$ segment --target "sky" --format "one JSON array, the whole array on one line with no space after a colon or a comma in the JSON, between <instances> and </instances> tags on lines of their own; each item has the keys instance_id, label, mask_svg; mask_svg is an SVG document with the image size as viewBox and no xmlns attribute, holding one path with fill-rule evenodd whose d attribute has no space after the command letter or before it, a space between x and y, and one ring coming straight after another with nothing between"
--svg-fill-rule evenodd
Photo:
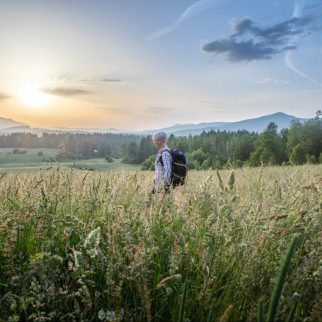
<instances>
[{"instance_id":1,"label":"sky","mask_svg":"<svg viewBox=\"0 0 322 322\"><path fill-rule=\"evenodd\" d=\"M320 0L260 0L200 0L194 1L182 0L0 0L0 116L38 127L98 128L103 129L115 128L125 130L157 129L176 124L210 122L232 122L280 112L303 118L312 118L322 106L322 4Z\"/></svg>"}]
</instances>

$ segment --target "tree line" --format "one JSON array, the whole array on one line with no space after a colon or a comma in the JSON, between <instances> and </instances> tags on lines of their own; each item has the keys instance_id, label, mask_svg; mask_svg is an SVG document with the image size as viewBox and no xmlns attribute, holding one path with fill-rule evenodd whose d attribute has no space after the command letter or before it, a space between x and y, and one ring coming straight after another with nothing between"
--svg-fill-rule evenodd
<instances>
[{"instance_id":1,"label":"tree line","mask_svg":"<svg viewBox=\"0 0 322 322\"><path fill-rule=\"evenodd\" d=\"M248 166L292 164L317 163L322 163L322 113L318 110L316 117L305 122L292 121L289 129L281 129L279 133L275 123L270 123L262 133L249 132L245 130L235 132L225 131L215 131L203 132L199 135L178 137L170 135L167 142L168 148L175 148L185 153L188 161L188 165L190 169L226 168ZM88 134L80 133L76 134L66 133L55 134L51 133L45 133L41 136L29 133L16 133L0 136L0 148L56 148L58 151L50 161L60 161L67 159L106 158L109 162L116 158L121 158L124 163L139 164L143 170L153 170L156 152L151 136L143 136L124 134L101 133Z\"/></svg>"},{"instance_id":2,"label":"tree line","mask_svg":"<svg viewBox=\"0 0 322 322\"><path fill-rule=\"evenodd\" d=\"M57 153L52 161L61 161L65 159L69 159L73 160L78 159L85 159L99 157L110 159L114 156L115 157L122 158L122 152L121 145L141 140L139 136L127 134L97 133L78 133L74 134L70 133L44 133L40 136L30 133L12 133L14 134L0 136L0 148L52 148L57 149Z\"/></svg>"},{"instance_id":3,"label":"tree line","mask_svg":"<svg viewBox=\"0 0 322 322\"><path fill-rule=\"evenodd\" d=\"M186 154L189 168L192 169L226 168L248 166L272 165L293 164L303 164L308 163L313 164L322 163L322 126L321 111L318 111L315 118L309 120L303 123L299 121L292 121L289 129L285 128L279 132L275 123L271 122L262 133L251 133L245 130L234 132L224 132L214 131L204 132L197 136L180 137L170 136L166 144L171 148L177 148ZM145 160L141 166L142 169L153 169L156 155L152 155ZM140 150L138 146L138 154Z\"/></svg>"}]
</instances>

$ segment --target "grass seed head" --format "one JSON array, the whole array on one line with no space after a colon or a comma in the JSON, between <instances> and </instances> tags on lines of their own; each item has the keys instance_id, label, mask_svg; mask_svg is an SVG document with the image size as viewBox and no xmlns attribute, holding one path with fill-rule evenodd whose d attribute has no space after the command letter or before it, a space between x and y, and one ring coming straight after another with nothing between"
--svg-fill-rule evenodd
<instances>
[{"instance_id":1,"label":"grass seed head","mask_svg":"<svg viewBox=\"0 0 322 322\"><path fill-rule=\"evenodd\" d=\"M234 170L232 170L229 177L228 182L228 186L230 190L232 190L234 186L235 180L235 175Z\"/></svg>"},{"instance_id":2,"label":"grass seed head","mask_svg":"<svg viewBox=\"0 0 322 322\"><path fill-rule=\"evenodd\" d=\"M88 250L95 248L97 246L98 246L100 238L100 227L99 227L94 230L92 230L86 239L84 243L84 247Z\"/></svg>"}]
</instances>

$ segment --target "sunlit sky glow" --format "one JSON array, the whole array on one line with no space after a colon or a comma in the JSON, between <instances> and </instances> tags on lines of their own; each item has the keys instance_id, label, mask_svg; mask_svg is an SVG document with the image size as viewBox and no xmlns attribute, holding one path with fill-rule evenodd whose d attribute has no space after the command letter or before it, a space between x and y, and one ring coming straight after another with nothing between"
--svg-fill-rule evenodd
<instances>
[{"instance_id":1,"label":"sunlit sky glow","mask_svg":"<svg viewBox=\"0 0 322 322\"><path fill-rule=\"evenodd\" d=\"M35 126L44 127L141 129L159 128L179 123L192 123L226 121L237 121L278 112L282 112L299 117L314 117L316 111L322 108L322 3L317 0L273 1L233 0L164 0L160 1L134 0L42 0L0 0L0 38L1 42L0 59L0 117L9 118Z\"/></svg>"}]
</instances>

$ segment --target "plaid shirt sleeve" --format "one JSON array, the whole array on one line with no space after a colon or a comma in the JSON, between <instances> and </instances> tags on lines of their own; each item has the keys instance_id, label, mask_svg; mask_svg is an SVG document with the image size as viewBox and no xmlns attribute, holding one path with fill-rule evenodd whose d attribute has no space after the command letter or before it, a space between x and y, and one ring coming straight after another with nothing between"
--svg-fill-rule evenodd
<instances>
[{"instance_id":1,"label":"plaid shirt sleeve","mask_svg":"<svg viewBox=\"0 0 322 322\"><path fill-rule=\"evenodd\" d=\"M155 163L155 185L164 185L165 183L170 184L171 182L171 171L172 165L171 167L172 159L171 155L168 151L164 151L167 147L164 148L164 149L158 152L158 154ZM162 155L163 167L160 161L161 153Z\"/></svg>"},{"instance_id":2,"label":"plaid shirt sleeve","mask_svg":"<svg viewBox=\"0 0 322 322\"><path fill-rule=\"evenodd\" d=\"M171 182L171 174L172 168L171 164L172 162L172 158L171 154L167 151L164 151L162 154L163 165L162 180L166 183L170 184Z\"/></svg>"}]
</instances>

